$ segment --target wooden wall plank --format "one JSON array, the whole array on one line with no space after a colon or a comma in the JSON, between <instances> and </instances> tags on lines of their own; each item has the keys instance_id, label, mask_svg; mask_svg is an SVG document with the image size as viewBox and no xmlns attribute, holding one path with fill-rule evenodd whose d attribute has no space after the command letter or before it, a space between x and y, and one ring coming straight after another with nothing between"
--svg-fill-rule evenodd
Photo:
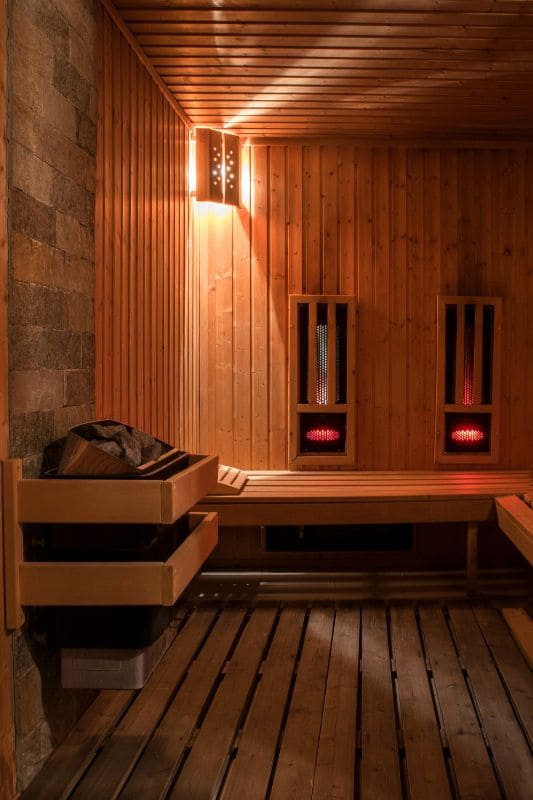
<instances>
[{"instance_id":1,"label":"wooden wall plank","mask_svg":"<svg viewBox=\"0 0 533 800\"><path fill-rule=\"evenodd\" d=\"M286 231L286 176L285 147L275 146L271 148L269 181L270 185L269 244L269 368L270 379L268 383L270 420L269 425L269 464L285 463L287 459L287 398L288 322L286 271L287 254Z\"/></svg>"},{"instance_id":2,"label":"wooden wall plank","mask_svg":"<svg viewBox=\"0 0 533 800\"><path fill-rule=\"evenodd\" d=\"M268 443L269 420L268 395L269 376L268 367L268 260L268 226L269 204L268 168L269 152L268 148L253 148L251 162L253 179L252 196L253 210L251 243L252 253L251 257L252 269L251 280L252 324L252 375L252 443L253 463L262 468L269 468Z\"/></svg>"},{"instance_id":3,"label":"wooden wall plank","mask_svg":"<svg viewBox=\"0 0 533 800\"><path fill-rule=\"evenodd\" d=\"M191 435L192 397L199 398L199 388L194 384L192 393L184 387L199 379L190 366L196 351L185 346L198 338L198 327L184 340L184 319L190 305L197 303L199 284L193 281L185 294L185 276L189 251L187 166L188 154L188 131L183 121L137 54L107 11L103 10L100 17L101 63L100 76L96 235L97 247L96 282L96 334L97 338L96 397L96 415L120 419L180 446L179 437L186 431L188 449L198 449L198 436Z\"/></svg>"},{"instance_id":4,"label":"wooden wall plank","mask_svg":"<svg viewBox=\"0 0 533 800\"><path fill-rule=\"evenodd\" d=\"M424 269L423 238L424 234L423 151L409 151L407 161L407 183L406 187L408 207L407 224L407 261L408 291L406 312L407 324L407 350L404 357L404 368L407 374L408 386L408 429L406 455L407 466L411 469L420 468L424 462L424 414L429 399L424 395L425 375L428 366L423 359L424 332L423 328L424 278Z\"/></svg>"},{"instance_id":5,"label":"wooden wall plank","mask_svg":"<svg viewBox=\"0 0 533 800\"><path fill-rule=\"evenodd\" d=\"M386 468L389 466L390 427L389 422L390 394L390 375L389 364L391 363L389 322L390 318L390 299L391 293L389 268L390 264L390 174L389 149L377 148L373 151L372 164L372 203L374 223L373 230L373 254L374 258L372 311L374 319L373 350L374 378L373 409L373 451L375 460Z\"/></svg>"},{"instance_id":6,"label":"wooden wall plank","mask_svg":"<svg viewBox=\"0 0 533 800\"><path fill-rule=\"evenodd\" d=\"M322 248L321 244L322 228L321 212L322 208L321 195L321 160L322 148L303 146L303 207L302 230L304 266L304 291L309 294L321 293L323 280L321 265Z\"/></svg>"},{"instance_id":7,"label":"wooden wall plank","mask_svg":"<svg viewBox=\"0 0 533 800\"><path fill-rule=\"evenodd\" d=\"M251 387L250 382L252 349L250 336L251 310L251 229L252 219L250 211L251 188L250 183L251 172L250 167L250 147L244 147L241 156L242 178L241 192L242 207L237 209L233 216L233 253L234 275L233 280L234 302L234 367L235 373L234 384L233 459L231 463L238 463L244 468L251 468L252 463L251 442Z\"/></svg>"},{"instance_id":8,"label":"wooden wall plank","mask_svg":"<svg viewBox=\"0 0 533 800\"><path fill-rule=\"evenodd\" d=\"M374 406L374 371L375 363L372 357L374 337L373 271L374 267L372 186L373 182L372 167L372 152L362 150L357 147L355 154L357 169L357 184L356 188L357 204L357 259L359 266L356 292L358 307L358 339L359 345L356 376L358 404L356 422L356 449L358 466L362 469L371 469L374 434L374 423L372 410Z\"/></svg>"},{"instance_id":9,"label":"wooden wall plank","mask_svg":"<svg viewBox=\"0 0 533 800\"><path fill-rule=\"evenodd\" d=\"M287 168L288 240L288 288L289 294L299 294L303 293L302 254L302 225L303 221L302 206L302 148L298 145L289 145L287 149Z\"/></svg>"},{"instance_id":10,"label":"wooden wall plank","mask_svg":"<svg viewBox=\"0 0 533 800\"><path fill-rule=\"evenodd\" d=\"M322 203L322 224L323 228L322 243L321 269L323 274L322 286L325 294L336 294L339 290L338 260L339 240L339 234L338 227L339 223L338 202L339 179L338 172L338 153L336 148L323 148L321 169L322 173L321 199Z\"/></svg>"},{"instance_id":11,"label":"wooden wall plank","mask_svg":"<svg viewBox=\"0 0 533 800\"><path fill-rule=\"evenodd\" d=\"M407 167L406 152L404 148L397 148L391 154L391 238L390 261L390 351L392 355L390 367L390 424L395 433L390 442L390 469L397 469L404 464L407 445L407 374L403 359L396 357L400 353L405 353L407 345L407 323L406 314L407 292L407 198L406 193Z\"/></svg>"},{"instance_id":12,"label":"wooden wall plank","mask_svg":"<svg viewBox=\"0 0 533 800\"><path fill-rule=\"evenodd\" d=\"M355 211L356 194L355 189L355 164L353 147L349 146L338 147L338 192L339 242L338 246L339 256L339 293L350 295L355 294L355 287L357 279L356 267L357 263L355 255L357 244L356 240Z\"/></svg>"}]
</instances>

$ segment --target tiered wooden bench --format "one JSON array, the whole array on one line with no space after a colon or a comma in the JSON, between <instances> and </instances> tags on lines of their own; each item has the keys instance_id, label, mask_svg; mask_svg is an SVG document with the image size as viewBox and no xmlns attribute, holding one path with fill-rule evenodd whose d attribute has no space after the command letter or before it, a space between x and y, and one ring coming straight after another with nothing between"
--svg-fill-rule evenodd
<instances>
[{"instance_id":1,"label":"tiered wooden bench","mask_svg":"<svg viewBox=\"0 0 533 800\"><path fill-rule=\"evenodd\" d=\"M533 473L529 471L479 471L325 472L251 471L239 494L207 495L195 509L201 511L217 511L220 526L340 524L463 522L467 524L467 576L469 590L474 591L477 574L477 539L479 522L496 519L495 498L511 495L521 497L533 494Z\"/></svg>"}]
</instances>

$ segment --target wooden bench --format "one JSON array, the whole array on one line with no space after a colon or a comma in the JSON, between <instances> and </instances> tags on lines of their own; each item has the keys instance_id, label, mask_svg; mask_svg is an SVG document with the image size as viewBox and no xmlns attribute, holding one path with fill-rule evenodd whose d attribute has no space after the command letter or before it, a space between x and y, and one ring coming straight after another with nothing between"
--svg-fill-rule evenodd
<instances>
[{"instance_id":1,"label":"wooden bench","mask_svg":"<svg viewBox=\"0 0 533 800\"><path fill-rule=\"evenodd\" d=\"M533 473L529 471L490 471L322 472L251 471L239 494L209 494L196 507L196 511L217 511L220 526L412 523L462 522L467 524L467 582L469 591L474 591L477 577L477 542L479 522L496 519L495 498L507 495L529 495L533 489Z\"/></svg>"}]
</instances>

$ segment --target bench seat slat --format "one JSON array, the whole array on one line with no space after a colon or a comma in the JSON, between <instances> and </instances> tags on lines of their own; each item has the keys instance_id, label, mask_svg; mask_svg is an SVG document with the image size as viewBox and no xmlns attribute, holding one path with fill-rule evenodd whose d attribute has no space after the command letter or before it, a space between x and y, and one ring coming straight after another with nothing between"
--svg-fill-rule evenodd
<instances>
[{"instance_id":1,"label":"bench seat slat","mask_svg":"<svg viewBox=\"0 0 533 800\"><path fill-rule=\"evenodd\" d=\"M372 472L327 472L251 471L239 495L207 495L197 508L201 510L213 510L218 511L221 525L291 524L381 522L431 522L480 521L495 518L494 500L497 496L531 492L533 488L532 472L523 470L503 471L426 471L405 472L392 471Z\"/></svg>"}]
</instances>

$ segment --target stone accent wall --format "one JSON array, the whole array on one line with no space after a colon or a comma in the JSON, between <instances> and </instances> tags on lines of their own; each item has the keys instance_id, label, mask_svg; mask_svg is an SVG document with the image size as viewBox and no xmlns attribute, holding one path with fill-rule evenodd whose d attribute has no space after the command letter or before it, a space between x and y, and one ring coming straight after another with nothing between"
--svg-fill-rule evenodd
<instances>
[{"instance_id":1,"label":"stone accent wall","mask_svg":"<svg viewBox=\"0 0 533 800\"><path fill-rule=\"evenodd\" d=\"M9 306L10 344L10 454L22 458L26 477L39 474L43 446L64 434L72 425L94 418L94 206L96 137L95 0L9 0L10 81L9 127L10 173L9 215L10 275ZM13 638L16 717L18 787L23 790L92 699L95 693L60 689L59 653L47 647L43 621L34 614Z\"/></svg>"},{"instance_id":2,"label":"stone accent wall","mask_svg":"<svg viewBox=\"0 0 533 800\"><path fill-rule=\"evenodd\" d=\"M38 475L44 445L63 435L73 425L94 417L94 214L96 127L95 50L95 9L93 0L11 0L11 122L10 263L11 267L10 304L10 427L11 455L24 458L24 475Z\"/></svg>"}]
</instances>

